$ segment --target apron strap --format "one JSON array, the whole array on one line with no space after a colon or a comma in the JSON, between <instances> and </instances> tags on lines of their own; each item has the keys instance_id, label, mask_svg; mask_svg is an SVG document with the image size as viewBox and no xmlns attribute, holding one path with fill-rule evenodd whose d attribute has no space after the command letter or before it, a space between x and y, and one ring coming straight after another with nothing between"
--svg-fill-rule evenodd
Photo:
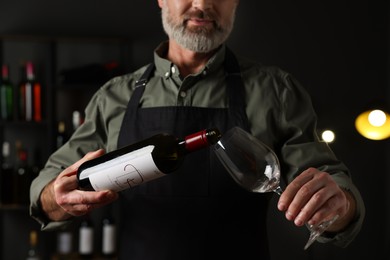
<instances>
[{"instance_id":1,"label":"apron strap","mask_svg":"<svg viewBox=\"0 0 390 260\"><path fill-rule=\"evenodd\" d=\"M132 95L128 105L130 107L138 107L139 101L141 98L145 89L146 85L150 78L155 68L155 64L154 63L150 63L143 74L142 75L136 82L135 85L135 89Z\"/></svg>"},{"instance_id":2,"label":"apron strap","mask_svg":"<svg viewBox=\"0 0 390 260\"><path fill-rule=\"evenodd\" d=\"M129 122L130 118L132 118L135 110L136 112L139 104L139 101L141 98L144 92L146 85L152 74L155 68L155 67L154 63L150 63L140 78L136 81L135 85L135 89L128 103L122 124L121 125L120 131L118 137L117 144L117 148L120 148L124 146L124 144L129 143L125 140L127 140L127 136L128 126L126 122Z\"/></svg>"},{"instance_id":3,"label":"apron strap","mask_svg":"<svg viewBox=\"0 0 390 260\"><path fill-rule=\"evenodd\" d=\"M229 99L229 112L234 119L238 120L235 122L241 122L241 124L245 130L249 131L249 121L246 114L245 91L245 87L241 76L241 72L238 61L236 57L232 51L226 46L224 66L226 72L227 92Z\"/></svg>"}]
</instances>

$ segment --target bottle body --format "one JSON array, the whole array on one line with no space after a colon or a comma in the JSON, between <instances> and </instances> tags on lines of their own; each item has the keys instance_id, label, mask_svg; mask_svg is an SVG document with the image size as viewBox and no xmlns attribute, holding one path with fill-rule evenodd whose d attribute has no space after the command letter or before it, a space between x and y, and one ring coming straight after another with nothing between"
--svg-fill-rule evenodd
<instances>
[{"instance_id":1,"label":"bottle body","mask_svg":"<svg viewBox=\"0 0 390 260\"><path fill-rule=\"evenodd\" d=\"M0 115L2 120L11 120L13 117L13 103L14 89L13 85L10 81L9 76L9 69L8 65L2 65L2 77L0 87L0 107L1 105L0 111L1 111Z\"/></svg>"},{"instance_id":2,"label":"bottle body","mask_svg":"<svg viewBox=\"0 0 390 260\"><path fill-rule=\"evenodd\" d=\"M207 147L217 142L220 137L220 133L217 128L203 130L187 136L181 140L174 136L169 134L159 134L139 142L106 154L98 158L83 163L79 168L77 176L79 181L80 188L86 190L110 190L119 191L130 188L166 175L176 170L181 164L187 154Z\"/></svg>"},{"instance_id":3,"label":"bottle body","mask_svg":"<svg viewBox=\"0 0 390 260\"><path fill-rule=\"evenodd\" d=\"M58 124L56 140L56 148L58 149L64 145L68 138L67 139L66 132L65 123L64 121L60 121Z\"/></svg>"},{"instance_id":4,"label":"bottle body","mask_svg":"<svg viewBox=\"0 0 390 260\"><path fill-rule=\"evenodd\" d=\"M114 221L110 214L106 216L105 216L102 221L102 243L101 252L103 259L115 259L116 255L116 226Z\"/></svg>"},{"instance_id":5,"label":"bottle body","mask_svg":"<svg viewBox=\"0 0 390 260\"><path fill-rule=\"evenodd\" d=\"M94 228L91 220L89 215L86 215L85 217L80 224L79 231L79 245L78 249L79 257L83 259L92 259L94 254Z\"/></svg>"},{"instance_id":6,"label":"bottle body","mask_svg":"<svg viewBox=\"0 0 390 260\"><path fill-rule=\"evenodd\" d=\"M31 182L33 177L31 169L28 164L28 155L26 149L25 150L20 141L16 141L16 151L17 161L15 169L15 186L14 195L16 203L22 205L29 205L29 190Z\"/></svg>"},{"instance_id":7,"label":"bottle body","mask_svg":"<svg viewBox=\"0 0 390 260\"><path fill-rule=\"evenodd\" d=\"M51 260L71 260L76 259L77 255L73 254L73 235L71 231L69 230L62 230L57 233L57 249L54 255L52 255Z\"/></svg>"},{"instance_id":8,"label":"bottle body","mask_svg":"<svg viewBox=\"0 0 390 260\"><path fill-rule=\"evenodd\" d=\"M19 119L27 121L34 121L38 122L42 121L42 88L40 82L36 80L35 76L34 65L32 62L27 62L25 66L25 71L26 77L24 81L20 83L19 90Z\"/></svg>"},{"instance_id":9,"label":"bottle body","mask_svg":"<svg viewBox=\"0 0 390 260\"><path fill-rule=\"evenodd\" d=\"M42 259L37 249L38 239L38 235L37 231L33 230L31 232L30 230L29 246L29 250L27 255L26 260L38 260Z\"/></svg>"},{"instance_id":10,"label":"bottle body","mask_svg":"<svg viewBox=\"0 0 390 260\"><path fill-rule=\"evenodd\" d=\"M0 172L0 179L1 189L0 204L6 205L13 204L15 201L15 192L14 194L15 188L15 178L14 169L11 163L10 162L10 146L9 142L4 141L2 147L2 160Z\"/></svg>"}]
</instances>

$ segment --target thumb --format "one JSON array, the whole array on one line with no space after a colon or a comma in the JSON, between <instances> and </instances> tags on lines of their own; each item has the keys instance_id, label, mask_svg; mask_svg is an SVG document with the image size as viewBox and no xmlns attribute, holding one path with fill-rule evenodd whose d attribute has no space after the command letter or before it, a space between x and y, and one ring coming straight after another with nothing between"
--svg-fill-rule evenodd
<instances>
[{"instance_id":1,"label":"thumb","mask_svg":"<svg viewBox=\"0 0 390 260\"><path fill-rule=\"evenodd\" d=\"M99 150L89 152L82 158L64 170L64 172L71 174L73 174L80 166L80 165L89 160L97 158L101 156L106 153L105 152L104 149L97 149Z\"/></svg>"}]
</instances>

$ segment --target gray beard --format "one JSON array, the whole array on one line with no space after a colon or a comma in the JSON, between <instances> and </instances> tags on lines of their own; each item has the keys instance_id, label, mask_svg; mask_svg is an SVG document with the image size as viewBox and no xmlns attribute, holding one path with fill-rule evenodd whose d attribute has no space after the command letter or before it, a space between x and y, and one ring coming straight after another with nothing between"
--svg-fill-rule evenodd
<instances>
[{"instance_id":1,"label":"gray beard","mask_svg":"<svg viewBox=\"0 0 390 260\"><path fill-rule=\"evenodd\" d=\"M234 15L230 25L225 28L218 27L212 31L208 32L204 30L192 31L188 30L185 25L181 24L175 25L170 19L169 13L164 7L162 10L162 21L163 27L167 35L171 38L175 40L178 44L187 49L199 53L207 53L217 48L226 41L232 30L234 21Z\"/></svg>"}]
</instances>

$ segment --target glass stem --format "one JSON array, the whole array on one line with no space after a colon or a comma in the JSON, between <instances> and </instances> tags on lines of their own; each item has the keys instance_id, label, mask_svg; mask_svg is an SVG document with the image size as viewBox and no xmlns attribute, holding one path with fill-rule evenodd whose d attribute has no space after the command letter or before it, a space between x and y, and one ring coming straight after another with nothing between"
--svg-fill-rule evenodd
<instances>
[{"instance_id":1,"label":"glass stem","mask_svg":"<svg viewBox=\"0 0 390 260\"><path fill-rule=\"evenodd\" d=\"M280 186L276 187L277 188L273 191L279 195L281 195L283 191L281 187Z\"/></svg>"}]
</instances>

